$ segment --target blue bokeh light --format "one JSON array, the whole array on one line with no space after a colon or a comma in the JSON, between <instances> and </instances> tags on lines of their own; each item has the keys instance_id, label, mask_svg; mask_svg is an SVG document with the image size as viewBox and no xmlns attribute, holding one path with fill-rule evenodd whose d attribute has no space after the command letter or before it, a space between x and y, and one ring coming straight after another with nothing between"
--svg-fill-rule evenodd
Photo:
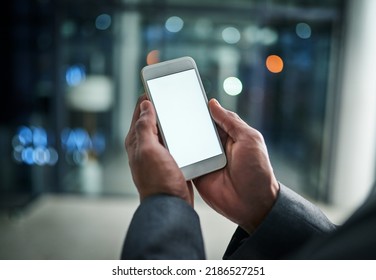
<instances>
[{"instance_id":1,"label":"blue bokeh light","mask_svg":"<svg viewBox=\"0 0 376 280\"><path fill-rule=\"evenodd\" d=\"M26 126L20 126L12 139L13 153L13 159L18 163L23 163L29 165L34 165L43 166L48 165L53 166L59 161L59 155L55 148L49 146L48 132L44 128L35 126L28 127ZM80 127L78 128L66 128L62 130L60 137L62 147L66 154L67 162L76 165L82 165L87 161L90 153L93 152L97 155L102 154L106 148L106 141L105 134L101 132L96 132L91 136L88 131Z\"/></svg>"},{"instance_id":2,"label":"blue bokeh light","mask_svg":"<svg viewBox=\"0 0 376 280\"><path fill-rule=\"evenodd\" d=\"M296 34L302 39L309 39L311 37L312 31L310 25L306 24L308 23L298 23L296 26Z\"/></svg>"},{"instance_id":3,"label":"blue bokeh light","mask_svg":"<svg viewBox=\"0 0 376 280\"><path fill-rule=\"evenodd\" d=\"M35 163L34 160L34 149L32 147L28 147L23 150L21 155L22 159L23 162L29 165L33 165Z\"/></svg>"},{"instance_id":4,"label":"blue bokeh light","mask_svg":"<svg viewBox=\"0 0 376 280\"><path fill-rule=\"evenodd\" d=\"M73 65L67 69L65 77L66 79L67 84L70 86L76 86L78 85L86 79L86 71L84 66L80 65Z\"/></svg>"},{"instance_id":5,"label":"blue bokeh light","mask_svg":"<svg viewBox=\"0 0 376 280\"><path fill-rule=\"evenodd\" d=\"M39 148L35 148L33 152L33 157L34 161L36 164L41 166L46 164L48 163L50 159L50 155L49 150L43 147L37 147Z\"/></svg>"},{"instance_id":6,"label":"blue bokeh light","mask_svg":"<svg viewBox=\"0 0 376 280\"><path fill-rule=\"evenodd\" d=\"M100 30L104 30L108 29L111 25L112 20L110 15L106 14L102 14L98 16L97 17L95 23L96 28Z\"/></svg>"},{"instance_id":7,"label":"blue bokeh light","mask_svg":"<svg viewBox=\"0 0 376 280\"><path fill-rule=\"evenodd\" d=\"M98 155L102 154L106 148L106 141L105 136L102 132L97 132L91 135L85 129L81 128L77 128L73 129L69 128L65 128L61 134L61 140L62 146L66 153L66 158L68 163L75 164L79 165L86 161L89 152L91 151Z\"/></svg>"},{"instance_id":8,"label":"blue bokeh light","mask_svg":"<svg viewBox=\"0 0 376 280\"><path fill-rule=\"evenodd\" d=\"M37 165L41 166L48 165L55 165L57 162L59 157L57 151L52 147L48 147L48 135L45 129L41 127L34 127L20 126L17 132L14 136L12 141L13 147L13 157L16 162L20 163L24 163L28 165Z\"/></svg>"},{"instance_id":9,"label":"blue bokeh light","mask_svg":"<svg viewBox=\"0 0 376 280\"><path fill-rule=\"evenodd\" d=\"M32 131L29 127L23 126L21 126L18 131L18 139L21 144L25 146L31 144L33 139L33 135Z\"/></svg>"},{"instance_id":10,"label":"blue bokeh light","mask_svg":"<svg viewBox=\"0 0 376 280\"><path fill-rule=\"evenodd\" d=\"M83 151L88 150L92 148L92 142L90 137L87 131L81 128L71 129L67 128L62 131L61 136L61 140L63 148L69 152L72 152L76 150L81 151Z\"/></svg>"},{"instance_id":11,"label":"blue bokeh light","mask_svg":"<svg viewBox=\"0 0 376 280\"><path fill-rule=\"evenodd\" d=\"M33 133L33 145L36 147L47 147L47 135L46 131L42 128L38 127L35 127L32 129Z\"/></svg>"}]
</instances>

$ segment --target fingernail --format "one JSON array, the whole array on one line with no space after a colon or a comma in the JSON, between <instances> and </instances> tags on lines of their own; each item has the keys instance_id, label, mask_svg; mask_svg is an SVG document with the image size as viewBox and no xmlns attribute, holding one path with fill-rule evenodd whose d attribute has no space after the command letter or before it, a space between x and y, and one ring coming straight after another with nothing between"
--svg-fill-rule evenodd
<instances>
[{"instance_id":1,"label":"fingernail","mask_svg":"<svg viewBox=\"0 0 376 280\"><path fill-rule=\"evenodd\" d=\"M213 99L216 105L220 107L221 107L220 103L216 100L218 99L213 98L215 99Z\"/></svg>"},{"instance_id":2,"label":"fingernail","mask_svg":"<svg viewBox=\"0 0 376 280\"><path fill-rule=\"evenodd\" d=\"M140 107L140 111L143 112L147 110L147 106L145 101L143 101L142 103L141 101Z\"/></svg>"}]
</instances>

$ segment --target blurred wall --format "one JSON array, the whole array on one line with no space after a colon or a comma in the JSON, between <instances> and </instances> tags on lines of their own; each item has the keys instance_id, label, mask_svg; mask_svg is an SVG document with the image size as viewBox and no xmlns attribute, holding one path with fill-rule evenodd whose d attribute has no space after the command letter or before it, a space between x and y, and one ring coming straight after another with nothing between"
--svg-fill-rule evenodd
<instances>
[{"instance_id":1,"label":"blurred wall","mask_svg":"<svg viewBox=\"0 0 376 280\"><path fill-rule=\"evenodd\" d=\"M349 1L349 6L347 11L346 38L342 62L341 97L338 104L338 128L335 149L335 164L332 181L333 185L331 196L334 203L343 207L354 208L360 204L368 195L375 180L376 160L376 84L375 79L376 51L376 37L373 32L376 25L376 1L370 0L362 0L360 1Z\"/></svg>"}]
</instances>

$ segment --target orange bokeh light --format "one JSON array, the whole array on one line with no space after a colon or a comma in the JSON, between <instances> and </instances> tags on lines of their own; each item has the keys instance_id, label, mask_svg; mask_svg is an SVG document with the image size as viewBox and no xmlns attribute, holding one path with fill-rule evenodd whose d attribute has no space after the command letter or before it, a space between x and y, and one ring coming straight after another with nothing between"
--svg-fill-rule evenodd
<instances>
[{"instance_id":1,"label":"orange bokeh light","mask_svg":"<svg viewBox=\"0 0 376 280\"><path fill-rule=\"evenodd\" d=\"M154 64L159 62L159 51L157 50L153 50L149 52L146 58L146 61L148 65Z\"/></svg>"},{"instance_id":2,"label":"orange bokeh light","mask_svg":"<svg viewBox=\"0 0 376 280\"><path fill-rule=\"evenodd\" d=\"M284 62L283 62L282 58L277 55L271 55L267 57L266 62L266 66L269 71L273 73L278 73L282 72L284 66Z\"/></svg>"}]
</instances>

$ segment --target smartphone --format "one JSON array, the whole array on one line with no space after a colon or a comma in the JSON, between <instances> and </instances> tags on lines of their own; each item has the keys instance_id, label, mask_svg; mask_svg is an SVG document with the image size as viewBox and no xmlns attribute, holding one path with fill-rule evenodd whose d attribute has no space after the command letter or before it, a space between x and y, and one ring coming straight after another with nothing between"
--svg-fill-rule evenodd
<instances>
[{"instance_id":1,"label":"smartphone","mask_svg":"<svg viewBox=\"0 0 376 280\"><path fill-rule=\"evenodd\" d=\"M187 181L222 168L226 165L226 157L214 122L210 114L207 97L195 62L191 57L182 57L175 59L162 62L144 67L141 72L142 79L146 92L148 98L154 106L157 116L159 130L165 146L169 151L184 175Z\"/></svg>"}]
</instances>

